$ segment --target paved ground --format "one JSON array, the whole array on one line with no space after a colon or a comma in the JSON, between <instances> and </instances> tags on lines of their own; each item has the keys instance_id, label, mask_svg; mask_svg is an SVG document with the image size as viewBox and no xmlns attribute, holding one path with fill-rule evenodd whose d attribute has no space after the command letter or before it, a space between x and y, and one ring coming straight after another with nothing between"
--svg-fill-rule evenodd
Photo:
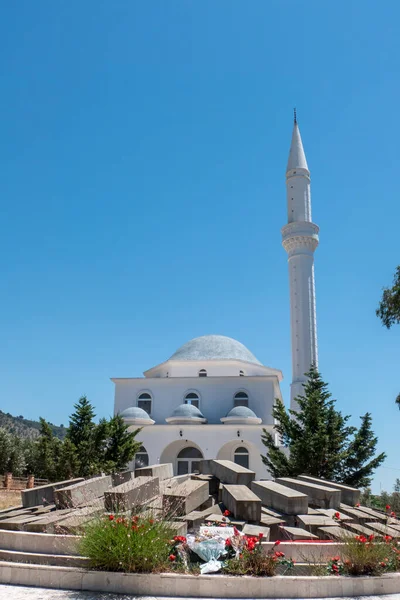
<instances>
[{"instance_id":1,"label":"paved ground","mask_svg":"<svg viewBox=\"0 0 400 600\"><path fill-rule=\"evenodd\" d=\"M74 591L63 591L50 589L16 586L0 585L0 600L159 600L158 598L148 597L139 597L123 595L103 593L84 592ZM357 598L357 600L400 600L400 594L393 595L371 596ZM338 598L333 600L355 600L351 598ZM171 598L167 600L183 600L176 598ZM199 599L187 599L185 600L197 600Z\"/></svg>"}]
</instances>

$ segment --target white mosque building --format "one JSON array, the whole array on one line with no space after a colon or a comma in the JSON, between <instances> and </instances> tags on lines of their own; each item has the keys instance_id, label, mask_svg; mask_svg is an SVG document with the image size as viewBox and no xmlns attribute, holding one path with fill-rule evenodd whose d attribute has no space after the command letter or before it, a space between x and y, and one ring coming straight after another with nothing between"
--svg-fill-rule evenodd
<instances>
[{"instance_id":1,"label":"white mosque building","mask_svg":"<svg viewBox=\"0 0 400 600\"><path fill-rule=\"evenodd\" d=\"M189 341L181 347L166 361L149 369L139 378L111 378L115 385L115 414L121 414L131 430L142 428L138 437L142 444L141 450L136 456L136 464L173 463L175 475L195 472L198 468L198 461L203 458L229 459L254 471L259 479L271 477L260 459L265 450L261 440L262 429L274 432L273 406L276 398L282 398L280 387L282 371L261 364L248 348L238 341L221 335L206 335ZM305 375L311 364L318 365L313 254L318 244L318 228L311 220L310 175L295 114L293 132L286 175L288 222L282 229L282 243L288 255L290 288L292 363L291 407L296 408L295 398L302 392Z\"/></svg>"}]
</instances>

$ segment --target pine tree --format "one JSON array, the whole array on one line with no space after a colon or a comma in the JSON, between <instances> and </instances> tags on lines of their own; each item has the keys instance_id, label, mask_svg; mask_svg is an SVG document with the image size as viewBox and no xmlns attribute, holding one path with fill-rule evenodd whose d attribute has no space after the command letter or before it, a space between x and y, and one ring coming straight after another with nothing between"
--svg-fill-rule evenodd
<instances>
[{"instance_id":1,"label":"pine tree","mask_svg":"<svg viewBox=\"0 0 400 600\"><path fill-rule=\"evenodd\" d=\"M356 432L352 441L348 444L346 460L343 465L343 469L341 473L341 481L345 484L358 487L366 487L370 485L372 473L382 464L386 457L384 452L375 457L378 439L371 430L372 418L370 413L366 413L361 419L361 426Z\"/></svg>"},{"instance_id":2,"label":"pine tree","mask_svg":"<svg viewBox=\"0 0 400 600\"><path fill-rule=\"evenodd\" d=\"M12 446L9 458L8 465L8 471L12 473L16 477L20 477L24 474L26 466L24 447L21 438L15 435L12 440Z\"/></svg>"},{"instance_id":3,"label":"pine tree","mask_svg":"<svg viewBox=\"0 0 400 600\"><path fill-rule=\"evenodd\" d=\"M34 474L38 477L44 478L53 481L56 479L56 467L57 443L49 423L40 416L40 435L36 443L35 454L35 461Z\"/></svg>"},{"instance_id":4,"label":"pine tree","mask_svg":"<svg viewBox=\"0 0 400 600\"><path fill-rule=\"evenodd\" d=\"M0 473L4 473L8 471L9 460L11 452L12 444L12 436L4 428L0 428Z\"/></svg>"},{"instance_id":5,"label":"pine tree","mask_svg":"<svg viewBox=\"0 0 400 600\"><path fill-rule=\"evenodd\" d=\"M79 463L77 455L77 451L75 446L71 440L67 437L61 444L59 456L57 464L57 479L62 480L70 479L77 476L79 472Z\"/></svg>"},{"instance_id":6,"label":"pine tree","mask_svg":"<svg viewBox=\"0 0 400 600\"><path fill-rule=\"evenodd\" d=\"M99 460L96 436L96 425L94 422L95 413L94 408L84 395L79 399L78 403L74 405L75 412L71 415L67 433L67 437L76 449L76 455L78 463L78 468L77 475L83 477L91 476L97 472Z\"/></svg>"},{"instance_id":7,"label":"pine tree","mask_svg":"<svg viewBox=\"0 0 400 600\"><path fill-rule=\"evenodd\" d=\"M307 374L308 379L304 387L304 395L296 398L299 407L298 411L291 410L287 411L281 401L277 400L273 410L273 416L277 423L275 427L281 447L276 446L276 438L264 429L261 440L267 449L267 455L261 458L274 477L295 476L306 474L335 481L351 480L353 485L368 485L373 472L385 459L384 453L371 460L375 450L377 441L370 430L371 418L368 414L363 417L360 431L348 425L349 416L344 416L336 409L327 385L314 367ZM356 449L357 443L362 446Z\"/></svg>"},{"instance_id":8,"label":"pine tree","mask_svg":"<svg viewBox=\"0 0 400 600\"><path fill-rule=\"evenodd\" d=\"M109 420L108 425L108 430L107 445L104 456L104 463L106 471L120 471L126 468L128 464L139 450L141 443L136 441L136 435L140 432L140 428L133 432L129 432L128 427L120 415L116 415Z\"/></svg>"}]
</instances>

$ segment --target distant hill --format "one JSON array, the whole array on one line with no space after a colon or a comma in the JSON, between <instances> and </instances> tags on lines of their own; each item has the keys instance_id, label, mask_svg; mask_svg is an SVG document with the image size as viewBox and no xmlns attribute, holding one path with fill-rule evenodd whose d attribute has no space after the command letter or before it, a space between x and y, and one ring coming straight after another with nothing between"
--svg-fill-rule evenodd
<instances>
[{"instance_id":1,"label":"distant hill","mask_svg":"<svg viewBox=\"0 0 400 600\"><path fill-rule=\"evenodd\" d=\"M12 416L10 413L5 413L0 410L0 426L15 435L17 435L22 438L28 438L32 439L39 436L40 422L26 419L21 415L17 417ZM63 425L59 426L50 423L50 426L55 436L60 439L63 440L66 434L66 429Z\"/></svg>"}]
</instances>

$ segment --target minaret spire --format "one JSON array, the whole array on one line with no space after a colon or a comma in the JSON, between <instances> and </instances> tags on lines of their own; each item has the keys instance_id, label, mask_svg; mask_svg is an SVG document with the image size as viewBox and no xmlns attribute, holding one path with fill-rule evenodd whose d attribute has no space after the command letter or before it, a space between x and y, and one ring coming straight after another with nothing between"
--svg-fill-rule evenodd
<instances>
[{"instance_id":1,"label":"minaret spire","mask_svg":"<svg viewBox=\"0 0 400 600\"><path fill-rule=\"evenodd\" d=\"M315 285L314 274L314 252L319 242L318 232L320 228L312 222L311 213L310 175L297 121L296 109L294 109L294 124L286 174L288 222L282 229L282 243L288 255L290 290L292 360L291 408L297 410L296 397L303 394L303 385L306 381L305 373L309 371L311 365L318 366L318 355L316 321Z\"/></svg>"}]
</instances>

